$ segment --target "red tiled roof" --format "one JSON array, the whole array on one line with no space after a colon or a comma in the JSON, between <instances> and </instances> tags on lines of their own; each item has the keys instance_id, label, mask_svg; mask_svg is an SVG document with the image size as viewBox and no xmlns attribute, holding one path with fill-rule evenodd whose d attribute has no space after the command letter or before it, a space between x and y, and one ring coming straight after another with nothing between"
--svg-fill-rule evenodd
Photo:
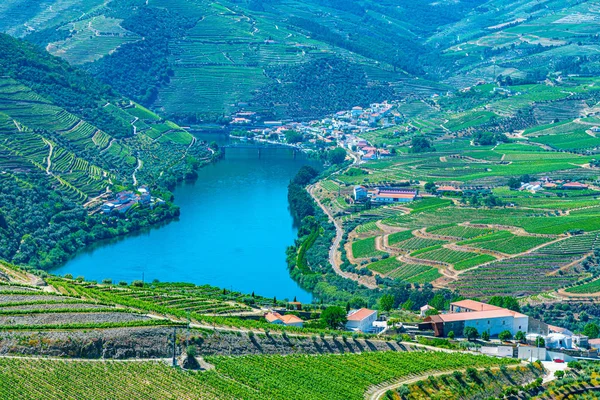
<instances>
[{"instance_id":1,"label":"red tiled roof","mask_svg":"<svg viewBox=\"0 0 600 400\"><path fill-rule=\"evenodd\" d=\"M451 306L455 306L475 311L481 311L500 310L504 308L480 302L473 300L465 299L467 300L463 300L451 303Z\"/></svg>"},{"instance_id":2,"label":"red tiled roof","mask_svg":"<svg viewBox=\"0 0 600 400\"><path fill-rule=\"evenodd\" d=\"M278 313L276 312L272 312L274 313L269 313L265 314L265 318L268 322L272 322L278 320L282 320L282 316Z\"/></svg>"},{"instance_id":3,"label":"red tiled roof","mask_svg":"<svg viewBox=\"0 0 600 400\"><path fill-rule=\"evenodd\" d=\"M377 312L377 311L364 308L361 308L347 317L348 321L359 321L363 320L368 317Z\"/></svg>"},{"instance_id":4,"label":"red tiled roof","mask_svg":"<svg viewBox=\"0 0 600 400\"><path fill-rule=\"evenodd\" d=\"M289 314L282 316L281 319L285 324L298 323L304 322L303 321L303 320L296 316L292 314Z\"/></svg>"},{"instance_id":5,"label":"red tiled roof","mask_svg":"<svg viewBox=\"0 0 600 400\"><path fill-rule=\"evenodd\" d=\"M589 187L587 186L589 185L578 182L571 182L563 185L563 187Z\"/></svg>"},{"instance_id":6,"label":"red tiled roof","mask_svg":"<svg viewBox=\"0 0 600 400\"><path fill-rule=\"evenodd\" d=\"M443 314L437 315L432 320L438 319L443 322L452 322L470 320L484 319L488 319L506 317L513 317L517 318L522 317L526 317L526 315L513 311L506 309L498 309L500 310L479 311L471 312L457 313ZM431 321L432 319L427 319L426 317L425 321Z\"/></svg>"},{"instance_id":7,"label":"red tiled roof","mask_svg":"<svg viewBox=\"0 0 600 400\"><path fill-rule=\"evenodd\" d=\"M376 195L376 197L387 198L408 198L413 199L416 195L416 193L380 193Z\"/></svg>"}]
</instances>

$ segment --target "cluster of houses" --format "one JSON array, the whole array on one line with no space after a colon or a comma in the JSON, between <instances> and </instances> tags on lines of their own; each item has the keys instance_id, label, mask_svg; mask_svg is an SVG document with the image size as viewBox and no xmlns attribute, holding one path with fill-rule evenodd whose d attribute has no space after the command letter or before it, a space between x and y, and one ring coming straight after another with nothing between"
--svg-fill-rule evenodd
<instances>
[{"instance_id":1,"label":"cluster of houses","mask_svg":"<svg viewBox=\"0 0 600 400\"><path fill-rule=\"evenodd\" d=\"M99 209L106 215L114 213L125 214L136 204L146 205L152 207L165 203L163 199L152 197L151 193L147 186L142 186L137 189L137 193L130 191L123 191L115 194L114 198L103 203Z\"/></svg>"},{"instance_id":2,"label":"cluster of houses","mask_svg":"<svg viewBox=\"0 0 600 400\"><path fill-rule=\"evenodd\" d=\"M461 336L467 327L475 328L479 334L487 332L490 337L498 336L501 332L508 331L514 337L519 331L525 335L525 343L519 343L517 347L504 345L496 346L487 346L481 351L488 354L528 359L553 360L558 359L568 361L582 355L586 357L597 357L597 349L589 348L600 345L600 341L589 340L586 335L576 335L566 329L546 324L521 313L504 308L472 300L461 300L450 304L450 312L426 316L424 320L417 326L420 331L432 331L436 337L446 337L451 332L457 336ZM421 308L421 316L425 315L432 307L428 305ZM538 339L542 338L543 342Z\"/></svg>"},{"instance_id":3,"label":"cluster of houses","mask_svg":"<svg viewBox=\"0 0 600 400\"><path fill-rule=\"evenodd\" d=\"M354 200L357 202L364 202L368 200L376 204L408 203L417 199L418 197L418 190L408 188L386 187L382 187L366 188L365 186L357 185L354 188Z\"/></svg>"},{"instance_id":4,"label":"cluster of houses","mask_svg":"<svg viewBox=\"0 0 600 400\"><path fill-rule=\"evenodd\" d=\"M371 333L380 329L375 325L378 318L378 312L375 310L371 310L366 308L362 308L357 310L352 310L348 313L345 327L347 331ZM274 311L265 314L264 317L269 323L274 324L297 327L303 328L304 320L293 314L288 314L282 315L279 313Z\"/></svg>"},{"instance_id":5,"label":"cluster of houses","mask_svg":"<svg viewBox=\"0 0 600 400\"><path fill-rule=\"evenodd\" d=\"M352 138L354 139L347 141L348 145L350 149L355 149L361 155L361 160L365 161L378 159L392 156L392 153L388 150L374 147L368 144L368 142L364 140L356 138Z\"/></svg>"},{"instance_id":6,"label":"cluster of houses","mask_svg":"<svg viewBox=\"0 0 600 400\"><path fill-rule=\"evenodd\" d=\"M538 180L530 182L522 182L519 191L528 191L534 193L541 190L563 189L566 190L584 190L589 188L589 185L575 181L570 182L566 182L562 180L554 180L548 177L543 177Z\"/></svg>"},{"instance_id":7,"label":"cluster of houses","mask_svg":"<svg viewBox=\"0 0 600 400\"><path fill-rule=\"evenodd\" d=\"M401 122L401 118L394 111L396 102L372 103L368 108L354 107L350 110L341 111L322 119L303 122L275 121L260 121L260 115L250 111L243 111L234 113L229 125L241 128L247 127L255 139L272 141L285 142L285 131L294 130L306 137L309 143L320 141L327 143L334 143L345 139L349 147L357 146L359 140L355 135L376 129L389 127ZM379 156L391 155L385 150L379 150L372 148L371 150L365 149L363 155L364 159L373 159ZM371 147L363 140L362 147Z\"/></svg>"}]
</instances>

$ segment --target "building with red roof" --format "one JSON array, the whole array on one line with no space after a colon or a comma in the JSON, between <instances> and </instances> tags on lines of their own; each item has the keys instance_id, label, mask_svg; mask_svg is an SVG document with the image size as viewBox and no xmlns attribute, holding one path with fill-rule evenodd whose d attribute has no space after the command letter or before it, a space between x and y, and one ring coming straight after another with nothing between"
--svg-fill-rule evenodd
<instances>
[{"instance_id":1,"label":"building with red roof","mask_svg":"<svg viewBox=\"0 0 600 400\"><path fill-rule=\"evenodd\" d=\"M302 328L304 321L296 315L290 314L282 315L276 312L271 312L264 315L265 319L272 324L276 324L288 326L293 326Z\"/></svg>"},{"instance_id":2,"label":"building with red roof","mask_svg":"<svg viewBox=\"0 0 600 400\"><path fill-rule=\"evenodd\" d=\"M373 324L377 319L378 314L376 310L371 310L366 308L362 308L357 310L353 310L349 313L347 318L346 329L353 331L369 332L373 330Z\"/></svg>"},{"instance_id":3,"label":"building with red roof","mask_svg":"<svg viewBox=\"0 0 600 400\"><path fill-rule=\"evenodd\" d=\"M458 336L462 335L466 327L474 327L479 333L486 332L491 336L497 336L500 332L509 331L514 336L519 330L528 334L529 326L529 316L507 309L471 300L464 300L457 302L451 303L450 312L451 313L427 316L419 325L419 329L424 330L433 330L435 335L439 337L444 337L451 331Z\"/></svg>"}]
</instances>

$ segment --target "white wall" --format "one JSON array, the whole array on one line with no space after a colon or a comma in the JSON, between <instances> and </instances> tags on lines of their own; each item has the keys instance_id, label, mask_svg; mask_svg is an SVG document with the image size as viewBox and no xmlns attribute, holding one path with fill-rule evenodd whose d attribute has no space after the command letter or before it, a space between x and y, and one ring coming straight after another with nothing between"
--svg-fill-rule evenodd
<instances>
[{"instance_id":1,"label":"white wall","mask_svg":"<svg viewBox=\"0 0 600 400\"><path fill-rule=\"evenodd\" d=\"M509 316L504 317L489 318L470 320L465 320L465 327L473 327L477 329L480 334L486 330L491 336L497 335L501 332L507 330L511 332L513 336L520 330L526 333L528 329L528 317L516 318Z\"/></svg>"}]
</instances>

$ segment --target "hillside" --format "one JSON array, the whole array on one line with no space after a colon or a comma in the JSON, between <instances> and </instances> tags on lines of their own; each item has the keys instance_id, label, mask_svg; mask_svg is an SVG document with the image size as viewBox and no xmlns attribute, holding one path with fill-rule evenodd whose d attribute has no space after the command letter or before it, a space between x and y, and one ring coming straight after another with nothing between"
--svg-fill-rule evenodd
<instances>
[{"instance_id":1,"label":"hillside","mask_svg":"<svg viewBox=\"0 0 600 400\"><path fill-rule=\"evenodd\" d=\"M0 34L0 179L3 189L0 205L0 259L43 268L55 265L79 248L101 238L112 237L173 216L178 211L170 206L152 212L140 211L139 220L133 223L118 219L107 225L100 215L87 215L100 200L109 198L109 192L133 188L137 185L147 185L167 199L171 197L165 189L192 172L203 160L210 160L210 153L188 133L174 124L121 96L89 75L73 68L64 61L41 51L29 43Z\"/></svg>"},{"instance_id":2,"label":"hillside","mask_svg":"<svg viewBox=\"0 0 600 400\"><path fill-rule=\"evenodd\" d=\"M0 31L24 37L74 65L81 66L134 100L182 121L194 123L202 119L221 120L222 116L242 108L262 112L267 118L312 117L359 105L364 106L375 100L401 98L442 93L449 87L460 88L483 81L492 82L500 75L524 82L535 82L557 72L564 74L597 73L598 11L593 1L559 1L493 0L483 4L470 2L404 3L400 5L394 2L313 0L307 1L255 0L210 2L202 0L175 0L167 3L151 0L116 0L109 2L82 0L74 2L45 1L38 7L21 7L23 0L11 0L0 6ZM323 78L328 86L317 78L328 71Z\"/></svg>"}]
</instances>

